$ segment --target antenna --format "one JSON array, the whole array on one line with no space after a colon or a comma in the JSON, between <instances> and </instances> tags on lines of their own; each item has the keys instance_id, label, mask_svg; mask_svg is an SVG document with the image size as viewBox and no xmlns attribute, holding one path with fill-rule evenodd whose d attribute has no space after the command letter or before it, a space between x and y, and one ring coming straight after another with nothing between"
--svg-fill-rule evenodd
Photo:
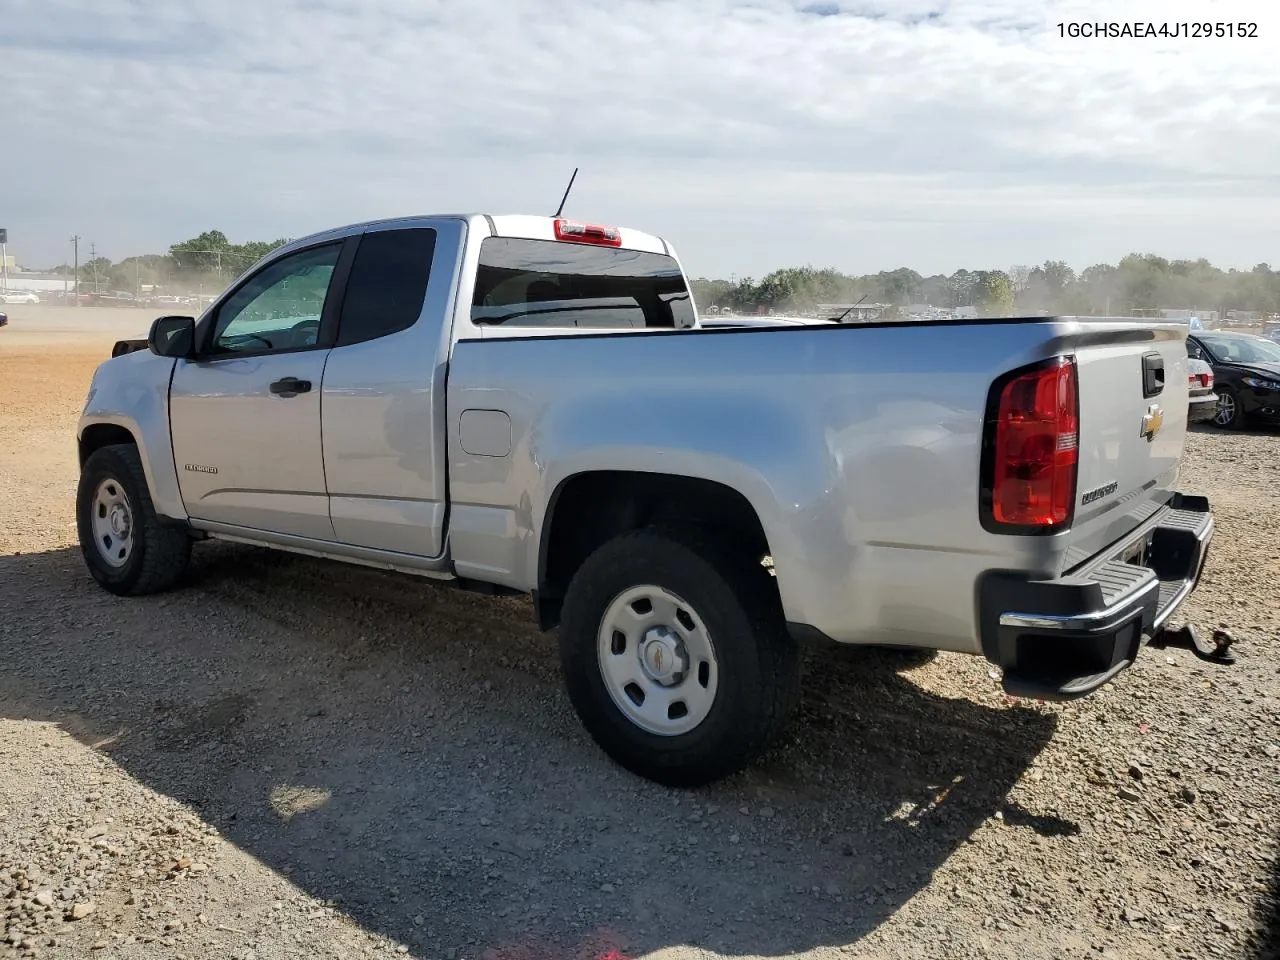
<instances>
[{"instance_id":1,"label":"antenna","mask_svg":"<svg viewBox=\"0 0 1280 960\"><path fill-rule=\"evenodd\" d=\"M832 322L839 323L843 322L844 318L857 306L861 304L866 298L867 294L864 294L856 303L848 308L840 315L834 318L829 318Z\"/></svg>"},{"instance_id":2,"label":"antenna","mask_svg":"<svg viewBox=\"0 0 1280 960\"><path fill-rule=\"evenodd\" d=\"M575 167L559 206L553 216L559 218L562 213L570 191L576 178L579 169Z\"/></svg>"}]
</instances>

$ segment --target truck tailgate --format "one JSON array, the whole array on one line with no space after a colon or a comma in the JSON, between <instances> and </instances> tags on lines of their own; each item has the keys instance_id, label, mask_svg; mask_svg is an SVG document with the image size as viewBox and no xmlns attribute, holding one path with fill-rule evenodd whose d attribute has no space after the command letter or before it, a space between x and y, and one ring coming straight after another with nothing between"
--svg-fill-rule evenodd
<instances>
[{"instance_id":1,"label":"truck tailgate","mask_svg":"<svg viewBox=\"0 0 1280 960\"><path fill-rule=\"evenodd\" d=\"M1176 483L1187 429L1188 390L1185 330L1178 325L1142 326L1109 320L1084 323L1089 332L1080 340L1076 355L1079 405L1079 460L1074 520L1069 532L1063 570L1068 570L1127 534L1157 512L1168 501Z\"/></svg>"}]
</instances>

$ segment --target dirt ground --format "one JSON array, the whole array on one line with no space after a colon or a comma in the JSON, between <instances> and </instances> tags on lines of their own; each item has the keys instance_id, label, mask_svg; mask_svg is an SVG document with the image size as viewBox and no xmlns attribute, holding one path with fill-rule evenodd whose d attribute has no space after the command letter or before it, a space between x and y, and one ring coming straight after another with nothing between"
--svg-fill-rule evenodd
<instances>
[{"instance_id":1,"label":"dirt ground","mask_svg":"<svg viewBox=\"0 0 1280 960\"><path fill-rule=\"evenodd\" d=\"M0 337L0 887L4 917L0 957L340 958L406 954L431 960L637 957L1092 958L1275 957L1277 826L1280 820L1280 435L1197 430L1190 438L1182 487L1211 496L1220 527L1205 579L1184 612L1202 627L1229 626L1239 641L1236 667L1209 666L1182 649L1149 650L1120 680L1088 700L1059 706L1008 700L982 660L952 655L911 660L857 649L809 656L804 704L790 740L751 771L706 790L677 793L637 779L612 766L582 732L561 690L553 636L536 631L526 601L492 601L389 574L247 548L200 544L186 586L167 595L122 601L89 579L75 543L75 423L92 371L116 337L142 335L152 314L12 306Z\"/></svg>"}]
</instances>

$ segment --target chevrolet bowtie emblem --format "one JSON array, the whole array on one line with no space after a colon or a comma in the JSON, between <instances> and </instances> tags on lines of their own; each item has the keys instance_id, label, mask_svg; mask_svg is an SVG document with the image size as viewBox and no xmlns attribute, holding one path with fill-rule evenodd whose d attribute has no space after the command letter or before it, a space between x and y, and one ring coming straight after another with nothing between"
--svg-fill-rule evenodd
<instances>
[{"instance_id":1,"label":"chevrolet bowtie emblem","mask_svg":"<svg viewBox=\"0 0 1280 960\"><path fill-rule=\"evenodd\" d=\"M1163 426L1164 414L1159 404L1152 404L1148 408L1142 419L1141 433L1149 442L1153 440Z\"/></svg>"}]
</instances>

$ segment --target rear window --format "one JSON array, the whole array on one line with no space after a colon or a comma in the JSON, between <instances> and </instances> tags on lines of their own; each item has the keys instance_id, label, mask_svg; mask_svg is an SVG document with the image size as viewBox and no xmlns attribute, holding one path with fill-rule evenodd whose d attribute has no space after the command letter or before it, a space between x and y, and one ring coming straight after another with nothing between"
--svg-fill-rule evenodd
<instances>
[{"instance_id":1,"label":"rear window","mask_svg":"<svg viewBox=\"0 0 1280 960\"><path fill-rule=\"evenodd\" d=\"M610 329L691 327L695 321L692 300L684 278L674 258L660 254L566 242L489 237L482 241L471 317L476 324L510 327L565 327Z\"/></svg>"}]
</instances>

